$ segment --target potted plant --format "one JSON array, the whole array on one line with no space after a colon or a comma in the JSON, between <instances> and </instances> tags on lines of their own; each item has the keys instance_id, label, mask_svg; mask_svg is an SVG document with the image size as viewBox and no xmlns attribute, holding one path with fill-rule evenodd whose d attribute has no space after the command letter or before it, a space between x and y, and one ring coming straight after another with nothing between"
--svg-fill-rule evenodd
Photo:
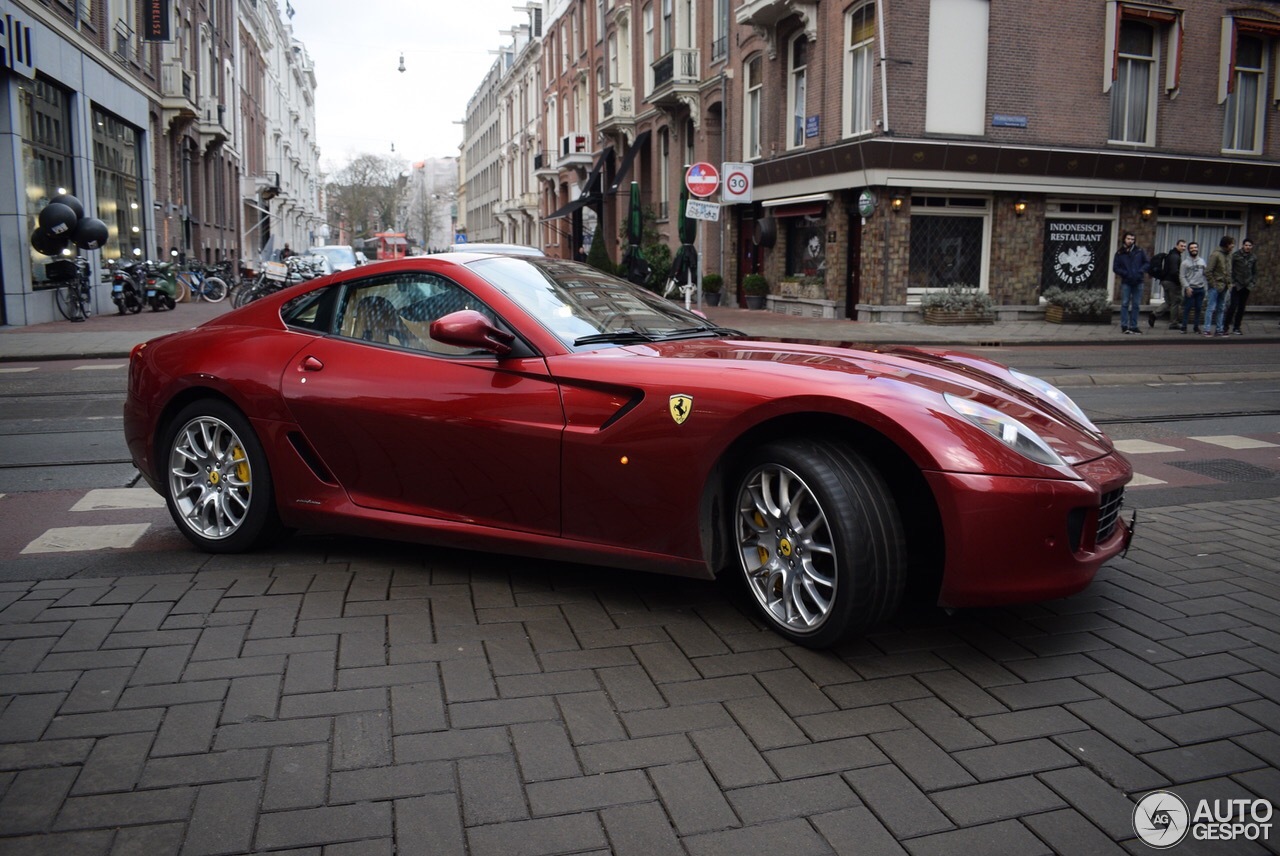
<instances>
[{"instance_id":1,"label":"potted plant","mask_svg":"<svg viewBox=\"0 0 1280 856\"><path fill-rule=\"evenodd\" d=\"M703 276L702 283L703 300L706 305L712 306L716 306L720 305L723 282L722 276L715 273L710 273Z\"/></svg>"},{"instance_id":2,"label":"potted plant","mask_svg":"<svg viewBox=\"0 0 1280 856\"><path fill-rule=\"evenodd\" d=\"M953 285L944 290L927 292L921 299L921 308L925 323L932 324L971 324L992 323L994 319L994 303L989 295L978 290L977 286L961 285Z\"/></svg>"},{"instance_id":3,"label":"potted plant","mask_svg":"<svg viewBox=\"0 0 1280 856\"><path fill-rule=\"evenodd\" d=\"M765 305L765 299L769 291L768 282L762 274L754 273L745 276L743 280L743 289L748 309L763 309Z\"/></svg>"},{"instance_id":4,"label":"potted plant","mask_svg":"<svg viewBox=\"0 0 1280 856\"><path fill-rule=\"evenodd\" d=\"M1051 323L1110 323L1113 308L1110 296L1105 289L1082 289L1064 290L1056 285L1044 291L1042 295L1048 304L1045 314L1045 320Z\"/></svg>"}]
</instances>

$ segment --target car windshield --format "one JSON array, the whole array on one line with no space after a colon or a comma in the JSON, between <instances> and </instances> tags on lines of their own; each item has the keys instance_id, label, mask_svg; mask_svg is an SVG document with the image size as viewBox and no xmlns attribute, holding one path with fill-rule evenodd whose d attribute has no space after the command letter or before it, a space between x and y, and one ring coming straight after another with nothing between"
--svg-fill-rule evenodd
<instances>
[{"instance_id":1,"label":"car windshield","mask_svg":"<svg viewBox=\"0 0 1280 856\"><path fill-rule=\"evenodd\" d=\"M546 258L495 257L469 263L468 267L491 283L535 318L567 346L577 348L694 337L729 335L737 332L715 326L705 319L653 293L578 262Z\"/></svg>"},{"instance_id":2,"label":"car windshield","mask_svg":"<svg viewBox=\"0 0 1280 856\"><path fill-rule=\"evenodd\" d=\"M312 254L323 255L328 261L331 267L335 270L344 265L351 267L356 266L357 261L353 250L347 247L322 247L311 250Z\"/></svg>"}]
</instances>

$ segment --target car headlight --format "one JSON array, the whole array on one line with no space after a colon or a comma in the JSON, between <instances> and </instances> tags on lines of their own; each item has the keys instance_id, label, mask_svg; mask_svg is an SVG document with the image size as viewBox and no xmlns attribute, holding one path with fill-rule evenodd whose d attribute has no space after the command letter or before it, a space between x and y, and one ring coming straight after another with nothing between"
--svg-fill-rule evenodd
<instances>
[{"instance_id":1,"label":"car headlight","mask_svg":"<svg viewBox=\"0 0 1280 856\"><path fill-rule=\"evenodd\" d=\"M1036 462L1050 466L1064 466L1065 462L1040 436L1016 419L986 405L946 393L943 399L958 413L1018 453Z\"/></svg>"},{"instance_id":2,"label":"car headlight","mask_svg":"<svg viewBox=\"0 0 1280 856\"><path fill-rule=\"evenodd\" d=\"M1010 369L1012 376L1021 383L1027 386L1062 410L1066 412L1095 434L1101 433L1084 412L1073 400L1058 388L1040 378Z\"/></svg>"}]
</instances>

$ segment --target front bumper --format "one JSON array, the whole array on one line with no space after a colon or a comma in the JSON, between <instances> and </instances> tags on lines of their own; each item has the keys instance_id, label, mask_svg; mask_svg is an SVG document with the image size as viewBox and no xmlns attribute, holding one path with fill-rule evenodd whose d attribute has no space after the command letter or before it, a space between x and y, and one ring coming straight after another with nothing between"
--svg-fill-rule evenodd
<instances>
[{"instance_id":1,"label":"front bumper","mask_svg":"<svg viewBox=\"0 0 1280 856\"><path fill-rule=\"evenodd\" d=\"M1131 479L1131 469L1121 456L1110 456L1085 467L1085 480L1075 481L947 473L926 473L939 503L945 537L945 565L938 603L948 607L985 606L1052 599L1076 593L1089 585L1101 565L1129 547L1133 525L1122 519L1123 486Z\"/></svg>"}]
</instances>

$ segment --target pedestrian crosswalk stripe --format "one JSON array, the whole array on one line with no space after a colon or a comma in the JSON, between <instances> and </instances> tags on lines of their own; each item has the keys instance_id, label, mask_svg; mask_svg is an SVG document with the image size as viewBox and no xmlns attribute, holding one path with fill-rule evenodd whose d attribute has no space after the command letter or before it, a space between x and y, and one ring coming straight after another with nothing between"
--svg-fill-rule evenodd
<instances>
[{"instance_id":1,"label":"pedestrian crosswalk stripe","mask_svg":"<svg viewBox=\"0 0 1280 856\"><path fill-rule=\"evenodd\" d=\"M94 489L89 491L70 508L71 512L122 509L163 508L165 504L163 497L148 488L119 488L117 489Z\"/></svg>"},{"instance_id":2,"label":"pedestrian crosswalk stripe","mask_svg":"<svg viewBox=\"0 0 1280 856\"><path fill-rule=\"evenodd\" d=\"M1189 437L1188 439L1232 449L1276 448L1279 444L1273 443L1257 439L1235 435L1224 435L1220 436L1209 436Z\"/></svg>"},{"instance_id":3,"label":"pedestrian crosswalk stripe","mask_svg":"<svg viewBox=\"0 0 1280 856\"><path fill-rule=\"evenodd\" d=\"M1135 473L1132 480L1129 484L1129 487L1137 487L1159 485L1168 483L1166 481L1137 473Z\"/></svg>"},{"instance_id":4,"label":"pedestrian crosswalk stripe","mask_svg":"<svg viewBox=\"0 0 1280 856\"><path fill-rule=\"evenodd\" d=\"M1150 441L1138 439L1116 440L1114 444L1117 450L1127 454L1137 454L1185 451L1180 448Z\"/></svg>"},{"instance_id":5,"label":"pedestrian crosswalk stripe","mask_svg":"<svg viewBox=\"0 0 1280 856\"><path fill-rule=\"evenodd\" d=\"M118 364L98 364L82 365L74 367L73 371L79 371L84 370L88 371L99 370L113 370L127 367L127 363L120 363Z\"/></svg>"},{"instance_id":6,"label":"pedestrian crosswalk stripe","mask_svg":"<svg viewBox=\"0 0 1280 856\"><path fill-rule=\"evenodd\" d=\"M38 367L0 367L0 373L20 373L36 371Z\"/></svg>"},{"instance_id":7,"label":"pedestrian crosswalk stripe","mask_svg":"<svg viewBox=\"0 0 1280 856\"><path fill-rule=\"evenodd\" d=\"M118 524L51 528L27 545L20 553L25 554L86 551L110 548L123 549L132 547L147 530L151 524L142 523L138 524Z\"/></svg>"}]
</instances>

